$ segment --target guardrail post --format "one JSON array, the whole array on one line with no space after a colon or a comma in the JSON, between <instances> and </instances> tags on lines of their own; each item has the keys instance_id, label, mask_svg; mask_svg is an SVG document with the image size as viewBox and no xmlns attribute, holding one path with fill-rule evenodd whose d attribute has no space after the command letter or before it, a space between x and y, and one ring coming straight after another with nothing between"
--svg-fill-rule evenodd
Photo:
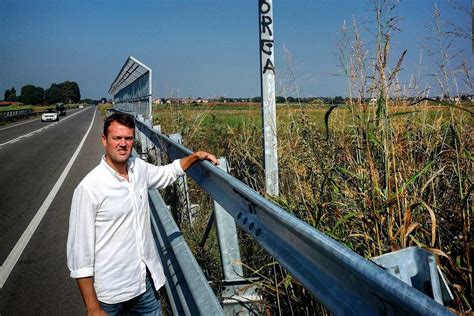
<instances>
[{"instance_id":1,"label":"guardrail post","mask_svg":"<svg viewBox=\"0 0 474 316\"><path fill-rule=\"evenodd\" d=\"M221 261L224 277L224 289L222 293L222 299L225 315L249 315L252 308L252 304L262 300L256 293L256 287L250 285L248 281L243 278L243 274L236 225L234 218L217 202L213 201L214 210ZM220 157L220 163L219 168L228 173L227 161L225 157Z\"/></svg>"},{"instance_id":2,"label":"guardrail post","mask_svg":"<svg viewBox=\"0 0 474 316\"><path fill-rule=\"evenodd\" d=\"M151 147L152 147L152 143L150 141L146 136L147 135L142 134L144 140L145 146L145 150L143 151L147 154L148 154ZM144 122L147 126L151 128L151 120L149 118L145 118L144 121Z\"/></svg>"},{"instance_id":3,"label":"guardrail post","mask_svg":"<svg viewBox=\"0 0 474 316\"><path fill-rule=\"evenodd\" d=\"M453 300L453 296L441 271L437 268L434 255L428 251L417 247L410 247L372 258L371 261L384 268L387 272L401 280L407 284L430 296L437 302L442 305L446 302Z\"/></svg>"},{"instance_id":4,"label":"guardrail post","mask_svg":"<svg viewBox=\"0 0 474 316\"><path fill-rule=\"evenodd\" d=\"M192 214L192 209L189 196L189 192L186 174L182 177L178 178L177 183L177 187L178 191L177 193L179 201L179 204L184 206L181 212L186 212L186 214L181 214L180 219L181 221L185 219L189 222L190 226L194 221L194 214ZM181 145L182 143L182 137L180 133L169 134L170 139L176 142Z\"/></svg>"},{"instance_id":5,"label":"guardrail post","mask_svg":"<svg viewBox=\"0 0 474 316\"><path fill-rule=\"evenodd\" d=\"M221 255L221 260L225 281L242 280L243 272L240 255L236 226L234 218L224 209L220 206L218 202L213 201L213 205L214 209L218 239ZM224 156L219 158L220 163L219 168L227 172L228 172L227 162Z\"/></svg>"},{"instance_id":6,"label":"guardrail post","mask_svg":"<svg viewBox=\"0 0 474 316\"><path fill-rule=\"evenodd\" d=\"M151 147L149 151L149 158L151 158L154 165L162 165L162 152L160 148L151 142ZM153 129L159 133L161 133L161 125L153 125Z\"/></svg>"},{"instance_id":7,"label":"guardrail post","mask_svg":"<svg viewBox=\"0 0 474 316\"><path fill-rule=\"evenodd\" d=\"M138 132L137 134L136 134L141 147L141 150L140 155L145 154L147 154L148 149L147 146L147 138L144 134L139 131ZM144 115L138 114L137 116L137 120L148 126L149 126L145 120L143 116Z\"/></svg>"},{"instance_id":8,"label":"guardrail post","mask_svg":"<svg viewBox=\"0 0 474 316\"><path fill-rule=\"evenodd\" d=\"M223 310L200 268L180 231L159 194L156 190L149 190L149 198L151 210L151 220L155 238L167 281L165 287L171 307L174 315L223 315Z\"/></svg>"}]
</instances>

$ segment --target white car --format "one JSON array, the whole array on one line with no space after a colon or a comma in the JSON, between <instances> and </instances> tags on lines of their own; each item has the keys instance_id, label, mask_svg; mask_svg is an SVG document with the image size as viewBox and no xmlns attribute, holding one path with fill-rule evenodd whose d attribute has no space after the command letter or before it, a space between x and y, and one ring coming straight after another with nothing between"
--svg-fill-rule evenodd
<instances>
[{"instance_id":1,"label":"white car","mask_svg":"<svg viewBox=\"0 0 474 316\"><path fill-rule=\"evenodd\" d=\"M59 121L59 116L57 111L53 109L47 109L49 110L45 110L42 114L41 119L42 122L51 121Z\"/></svg>"}]
</instances>

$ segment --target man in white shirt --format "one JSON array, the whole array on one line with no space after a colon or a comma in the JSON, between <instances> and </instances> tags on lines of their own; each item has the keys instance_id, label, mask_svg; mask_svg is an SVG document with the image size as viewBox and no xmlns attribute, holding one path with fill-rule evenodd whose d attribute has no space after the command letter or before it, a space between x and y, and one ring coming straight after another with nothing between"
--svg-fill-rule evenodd
<instances>
[{"instance_id":1,"label":"man in white shirt","mask_svg":"<svg viewBox=\"0 0 474 316\"><path fill-rule=\"evenodd\" d=\"M157 291L165 282L163 270L151 231L150 214L147 191L151 188L164 188L172 183L197 161L206 160L218 165L218 161L214 155L200 151L164 166L155 166L130 156L133 146L135 125L132 117L122 114L114 114L105 119L102 141L106 153L102 158L100 164L91 171L81 182L76 189L72 200L67 247L68 267L76 280L89 315L120 315L125 314L148 315L162 315Z\"/></svg>"}]
</instances>

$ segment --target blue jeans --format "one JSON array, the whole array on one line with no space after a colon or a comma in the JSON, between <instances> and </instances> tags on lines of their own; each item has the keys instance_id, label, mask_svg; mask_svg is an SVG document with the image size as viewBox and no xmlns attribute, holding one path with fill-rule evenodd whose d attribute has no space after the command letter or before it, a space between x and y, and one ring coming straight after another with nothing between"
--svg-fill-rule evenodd
<instances>
[{"instance_id":1,"label":"blue jeans","mask_svg":"<svg viewBox=\"0 0 474 316\"><path fill-rule=\"evenodd\" d=\"M101 302L100 303L101 308L109 315L113 316L126 315L131 315L162 316L161 307L158 293L155 289L149 273L147 273L146 282L146 292L138 296L127 301L114 304L109 304Z\"/></svg>"}]
</instances>

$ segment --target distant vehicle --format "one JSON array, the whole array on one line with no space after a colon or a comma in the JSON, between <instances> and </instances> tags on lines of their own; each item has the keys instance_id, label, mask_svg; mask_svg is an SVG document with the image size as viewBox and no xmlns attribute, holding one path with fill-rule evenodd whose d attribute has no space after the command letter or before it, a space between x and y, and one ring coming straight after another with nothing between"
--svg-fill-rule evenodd
<instances>
[{"instance_id":1,"label":"distant vehicle","mask_svg":"<svg viewBox=\"0 0 474 316\"><path fill-rule=\"evenodd\" d=\"M67 116L65 107L63 103L57 103L56 106L56 110L60 116Z\"/></svg>"},{"instance_id":2,"label":"distant vehicle","mask_svg":"<svg viewBox=\"0 0 474 316\"><path fill-rule=\"evenodd\" d=\"M81 104L81 106L80 104L78 108L83 108L85 107Z\"/></svg>"},{"instance_id":3,"label":"distant vehicle","mask_svg":"<svg viewBox=\"0 0 474 316\"><path fill-rule=\"evenodd\" d=\"M47 109L49 110L45 110L42 114L41 119L42 122L51 121L59 121L59 115L57 111L53 109Z\"/></svg>"}]
</instances>

